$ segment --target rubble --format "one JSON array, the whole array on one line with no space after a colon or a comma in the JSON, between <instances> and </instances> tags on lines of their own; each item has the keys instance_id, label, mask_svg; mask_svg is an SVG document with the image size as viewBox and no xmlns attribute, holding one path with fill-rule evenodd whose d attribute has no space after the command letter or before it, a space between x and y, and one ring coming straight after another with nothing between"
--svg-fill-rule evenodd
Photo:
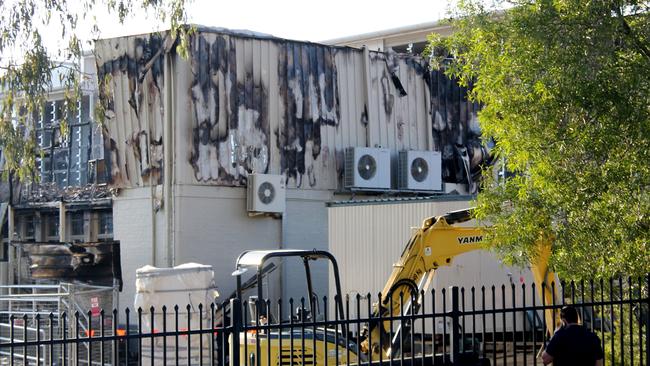
<instances>
[{"instance_id":1,"label":"rubble","mask_svg":"<svg viewBox=\"0 0 650 366\"><path fill-rule=\"evenodd\" d=\"M118 189L107 186L107 184L90 184L83 186L76 186L60 187L55 183L31 183L33 184L24 185L19 199L20 203L39 203L61 201L67 202L84 201L90 201L114 197L118 194Z\"/></svg>"}]
</instances>

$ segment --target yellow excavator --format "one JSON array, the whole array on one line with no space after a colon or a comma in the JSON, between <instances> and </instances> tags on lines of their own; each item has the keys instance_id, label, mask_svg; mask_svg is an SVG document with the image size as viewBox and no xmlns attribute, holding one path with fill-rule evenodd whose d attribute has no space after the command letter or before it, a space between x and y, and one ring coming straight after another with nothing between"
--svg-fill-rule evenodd
<instances>
[{"instance_id":1,"label":"yellow excavator","mask_svg":"<svg viewBox=\"0 0 650 366\"><path fill-rule=\"evenodd\" d=\"M412 235L383 290L381 304L374 304L371 319L383 319L369 322L359 339L359 343L350 343L344 326L341 334L332 330L320 329L320 336L317 331L298 328L298 334L293 329L252 335L240 334L239 364L264 365L296 365L300 364L331 365L386 361L392 357L390 334L392 325L388 319L392 317L399 317L404 308L404 300L415 298L430 285L437 269L451 264L455 256L482 248L484 232L481 227L463 227L457 225L472 219L471 208L425 219L421 227ZM296 257L302 259L305 269L309 299L314 298L309 261L320 259L329 260L332 266L335 288L337 295L336 312L341 320L344 313L337 261L330 252L315 250L286 250L249 251L242 253L237 260L234 275L237 279L237 297L241 299L243 287L241 277L251 267L256 268L257 298L262 299L262 279L269 267L268 262L275 258ZM535 263L531 263L531 270L540 296L548 303L554 296L550 286L542 286L542 282L548 284L555 281L555 274L548 269L551 245L550 240L539 239L539 248ZM546 323L546 331L553 334L555 324L554 313L547 309L546 318L554 320ZM258 307L252 311L251 319L259 325L258 315L263 313L258 301ZM314 301L308 301L309 311L315 320Z\"/></svg>"}]
</instances>

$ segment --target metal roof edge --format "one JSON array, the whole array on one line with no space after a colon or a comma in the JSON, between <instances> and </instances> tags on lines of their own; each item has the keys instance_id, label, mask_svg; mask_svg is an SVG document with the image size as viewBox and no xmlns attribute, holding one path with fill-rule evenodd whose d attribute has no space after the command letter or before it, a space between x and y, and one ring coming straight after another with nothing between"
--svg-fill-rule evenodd
<instances>
[{"instance_id":1,"label":"metal roof edge","mask_svg":"<svg viewBox=\"0 0 650 366\"><path fill-rule=\"evenodd\" d=\"M432 30L442 28L449 28L452 26L445 22L446 19L434 20L436 21L415 24L399 27L381 30L337 38L320 41L322 43L332 45L338 45L366 40L378 39L383 38L391 37L408 33L423 31L430 29Z\"/></svg>"},{"instance_id":2,"label":"metal roof edge","mask_svg":"<svg viewBox=\"0 0 650 366\"><path fill-rule=\"evenodd\" d=\"M329 47L336 49L345 49L358 50L358 48L342 45L334 45L316 41L290 39L276 36L267 33L259 32L243 29L231 29L222 27L201 25L202 24L193 24L185 24L186 27L194 27L198 33L208 33L219 34L241 38L265 40L280 42L288 42ZM143 37L154 34L164 35L170 32L170 29L161 29L159 30L154 30L150 32L127 34L121 36L102 38L94 40L95 43L99 42L136 37Z\"/></svg>"},{"instance_id":3,"label":"metal roof edge","mask_svg":"<svg viewBox=\"0 0 650 366\"><path fill-rule=\"evenodd\" d=\"M460 201L470 201L476 198L476 195L431 195L433 196L415 197L396 197L376 199L350 200L342 200L325 202L326 207L331 208L337 207L354 206L379 205L385 205L403 203L435 202Z\"/></svg>"}]
</instances>

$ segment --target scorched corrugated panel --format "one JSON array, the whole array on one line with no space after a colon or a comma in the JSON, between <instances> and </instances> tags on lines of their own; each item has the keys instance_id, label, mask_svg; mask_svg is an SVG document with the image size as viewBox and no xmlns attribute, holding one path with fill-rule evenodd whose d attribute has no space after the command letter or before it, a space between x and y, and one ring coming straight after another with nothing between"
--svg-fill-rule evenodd
<instances>
[{"instance_id":1,"label":"scorched corrugated panel","mask_svg":"<svg viewBox=\"0 0 650 366\"><path fill-rule=\"evenodd\" d=\"M450 105L441 109L439 101L431 101L431 92L440 88L432 85L426 61L416 56L371 52L355 49L292 41L254 34L245 34L201 27L190 39L189 59L183 59L174 52L174 43L166 33L124 37L97 41L96 48L100 95L107 119L105 126L105 150L113 186L130 187L162 183L165 166L173 166L173 182L179 184L197 184L243 186L251 172L281 174L287 178L287 186L308 189L338 189L343 172L343 150L350 146L390 147L396 155L398 150L445 150L441 143L454 145L458 142L439 137L431 121L443 115L451 123ZM173 163L163 164L166 148ZM169 129L171 137L166 138L165 129ZM468 112L459 116L467 121ZM432 106L437 112L431 115Z\"/></svg>"}]
</instances>

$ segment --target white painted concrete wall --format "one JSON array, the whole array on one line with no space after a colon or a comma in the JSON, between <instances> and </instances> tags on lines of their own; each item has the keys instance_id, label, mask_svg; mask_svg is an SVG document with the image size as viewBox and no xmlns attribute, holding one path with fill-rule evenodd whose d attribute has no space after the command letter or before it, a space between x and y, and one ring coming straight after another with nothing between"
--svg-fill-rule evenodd
<instances>
[{"instance_id":1,"label":"white painted concrete wall","mask_svg":"<svg viewBox=\"0 0 650 366\"><path fill-rule=\"evenodd\" d=\"M122 273L124 283L123 290L120 294L120 308L128 307L132 309L135 292L135 273L136 269L148 264L153 264L154 254L153 246L154 230L152 209L151 188L142 188L123 190L113 201L113 213L114 239L120 241Z\"/></svg>"},{"instance_id":2,"label":"white painted concrete wall","mask_svg":"<svg viewBox=\"0 0 650 366\"><path fill-rule=\"evenodd\" d=\"M246 211L245 189L232 187L215 187L182 185L176 187L175 226L175 263L196 262L214 266L216 284L223 300L236 289L235 279L231 275L235 268L235 260L244 250L259 249L274 249L280 247L281 235L281 220L265 216L249 217ZM275 283L271 283L273 292L278 291Z\"/></svg>"},{"instance_id":3,"label":"white painted concrete wall","mask_svg":"<svg viewBox=\"0 0 650 366\"><path fill-rule=\"evenodd\" d=\"M331 199L331 193L327 191L318 191L314 192L295 190L288 191L287 208L284 218L284 242L286 248L297 249L312 249L327 250L328 246L327 233L327 213L325 202ZM308 295L304 267L298 259L290 262L285 261L282 268L283 278L283 299L294 298L296 302L293 311L303 296L308 300ZM320 298L327 295L329 263L322 261L311 261L310 266L311 274L314 290Z\"/></svg>"},{"instance_id":4,"label":"white painted concrete wall","mask_svg":"<svg viewBox=\"0 0 650 366\"><path fill-rule=\"evenodd\" d=\"M151 188L125 189L114 202L114 226L115 239L121 241L124 290L121 295L122 306L132 306L135 292L135 270L144 265L165 266L167 252L165 210L173 206L172 255L171 261L175 265L190 262L212 265L215 272L215 282L221 295L219 300L225 300L236 288L236 280L231 275L235 268L235 260L244 250L289 248L298 249L327 249L327 213L325 202L332 199L332 192L288 189L286 211L282 219L265 216L250 217L246 210L246 189L238 187L220 187L193 185L175 185L173 205L165 204L153 215ZM297 260L281 264L265 283L265 294L273 299L293 297L299 304L299 298L307 295L303 264ZM328 268L326 263L312 263L312 272L315 290L320 297L328 294Z\"/></svg>"}]
</instances>

